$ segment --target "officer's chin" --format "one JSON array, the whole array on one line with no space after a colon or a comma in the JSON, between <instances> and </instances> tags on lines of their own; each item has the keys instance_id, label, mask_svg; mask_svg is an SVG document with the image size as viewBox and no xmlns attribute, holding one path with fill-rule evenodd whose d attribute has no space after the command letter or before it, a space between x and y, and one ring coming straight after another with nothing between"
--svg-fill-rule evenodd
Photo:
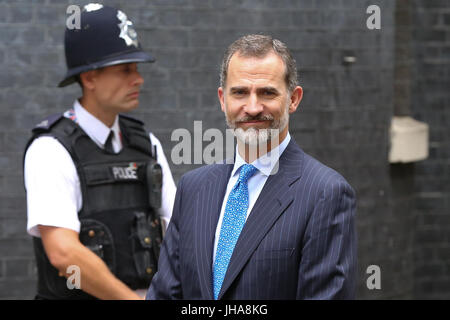
<instances>
[{"instance_id":1,"label":"officer's chin","mask_svg":"<svg viewBox=\"0 0 450 320\"><path fill-rule=\"evenodd\" d=\"M127 112L138 108L139 104L139 100L138 99L134 99L132 100L127 100L122 106L122 112Z\"/></svg>"}]
</instances>

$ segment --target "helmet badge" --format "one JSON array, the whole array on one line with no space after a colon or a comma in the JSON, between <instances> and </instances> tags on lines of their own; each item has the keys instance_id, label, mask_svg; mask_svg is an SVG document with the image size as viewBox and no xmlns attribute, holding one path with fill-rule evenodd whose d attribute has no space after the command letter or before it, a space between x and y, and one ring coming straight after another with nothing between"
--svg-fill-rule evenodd
<instances>
[{"instance_id":1,"label":"helmet badge","mask_svg":"<svg viewBox=\"0 0 450 320\"><path fill-rule=\"evenodd\" d=\"M117 14L117 18L122 22L117 26L120 28L120 33L119 37L123 39L126 42L127 46L134 45L137 49L138 45L137 34L135 30L134 31L133 23L127 18L126 14L119 10L118 10Z\"/></svg>"}]
</instances>

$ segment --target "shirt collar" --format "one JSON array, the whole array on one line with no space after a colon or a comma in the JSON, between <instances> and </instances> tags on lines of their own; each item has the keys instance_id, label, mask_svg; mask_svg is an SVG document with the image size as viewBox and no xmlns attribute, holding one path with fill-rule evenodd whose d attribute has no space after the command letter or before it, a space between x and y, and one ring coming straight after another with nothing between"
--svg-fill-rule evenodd
<instances>
[{"instance_id":1,"label":"shirt collar","mask_svg":"<svg viewBox=\"0 0 450 320\"><path fill-rule=\"evenodd\" d=\"M289 143L291 139L289 132L288 131L287 135L281 143L276 147L269 152L265 154L251 163L254 166L264 175L269 176L277 162ZM234 166L231 175L234 176L242 165L246 164L245 160L241 157L238 151L238 146L236 146L236 154Z\"/></svg>"},{"instance_id":2,"label":"shirt collar","mask_svg":"<svg viewBox=\"0 0 450 320\"><path fill-rule=\"evenodd\" d=\"M78 100L75 100L74 105L74 110L76 115L77 121L81 128L95 141L97 141L103 145L104 145L106 141L111 130L113 130L116 137L118 137L119 133L119 129L118 116L116 116L115 120L111 128L108 127L102 122L90 113L80 104Z\"/></svg>"}]
</instances>

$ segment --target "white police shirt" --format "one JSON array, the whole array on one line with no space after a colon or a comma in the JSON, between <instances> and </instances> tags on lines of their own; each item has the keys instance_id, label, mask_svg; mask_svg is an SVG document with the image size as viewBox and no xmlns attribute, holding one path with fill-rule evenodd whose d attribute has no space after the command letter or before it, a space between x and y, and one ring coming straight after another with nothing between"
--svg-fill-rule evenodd
<instances>
[{"instance_id":1,"label":"white police shirt","mask_svg":"<svg viewBox=\"0 0 450 320\"><path fill-rule=\"evenodd\" d=\"M40 237L38 225L67 228L79 232L80 224L78 213L82 207L82 198L79 178L72 158L62 144L52 137L38 137L30 146L26 152L24 170L25 187L27 191L27 231L30 235ZM65 113L65 116L76 121L87 134L99 147L103 148L110 131L114 131L113 147L116 152L120 151L122 147L120 132L117 116L112 128L108 127L82 107L77 99L71 111ZM150 133L150 139L157 151L157 162L161 165L163 174L162 193L162 204L158 212L166 228L168 224L172 213L176 190L176 187L166 158L160 142L154 135Z\"/></svg>"}]
</instances>

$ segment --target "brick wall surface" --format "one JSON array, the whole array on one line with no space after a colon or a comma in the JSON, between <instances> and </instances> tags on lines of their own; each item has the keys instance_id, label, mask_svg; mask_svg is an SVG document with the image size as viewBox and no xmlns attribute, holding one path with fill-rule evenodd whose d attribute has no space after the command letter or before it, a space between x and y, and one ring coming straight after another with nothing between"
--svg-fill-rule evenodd
<instances>
[{"instance_id":1,"label":"brick wall surface","mask_svg":"<svg viewBox=\"0 0 450 320\"><path fill-rule=\"evenodd\" d=\"M285 42L292 51L299 69L299 80L304 89L304 98L299 109L290 119L290 133L304 150L344 175L356 191L358 198L357 224L358 232L358 299L365 299L426 297L430 287L437 293L450 293L447 265L439 264L442 255L450 258L446 248L448 224L449 190L442 172L449 174L447 126L450 120L444 106L446 102L449 72L440 67L448 63L449 13L444 2L432 1L437 6L429 8L428 1L414 1L414 11L426 28L415 33L415 58L422 62L408 65L416 74L418 90L412 97L415 114L424 121L438 125L432 132L431 158L417 166L389 166L387 159L389 141L388 128L394 111L395 43L395 1L327 0L150 0L102 1L122 9L134 23L143 47L151 51L158 62L139 66L145 79L139 110L133 111L162 142L176 181L188 170L200 165L174 165L170 160L171 150L179 142L170 140L172 131L177 128L186 128L192 132L194 120L201 120L203 131L209 128L225 129L225 122L217 98L219 64L226 47L239 36L249 33L267 33ZM33 299L36 282L36 273L30 237L26 233L26 200L22 180L22 153L30 128L46 115L67 109L81 92L76 85L60 89L54 87L64 74L63 34L67 6L71 4L84 5L87 1L42 0L38 1L0 1L0 61L2 68L0 79L0 299ZM366 26L367 6L377 4L381 10L381 30L369 30ZM381 267L381 290L369 290L366 285L367 267L374 264ZM349 55L357 57L356 64L343 65L342 58ZM435 268L447 282L447 288L439 281L434 281ZM419 195L416 202L410 200L415 191ZM416 275L420 281L414 287ZM414 269L417 258L419 269Z\"/></svg>"},{"instance_id":2,"label":"brick wall surface","mask_svg":"<svg viewBox=\"0 0 450 320\"><path fill-rule=\"evenodd\" d=\"M448 1L425 1L415 0L413 7L413 47L415 64L413 69L412 110L415 118L430 124L430 155L428 159L417 164L415 174L415 188L416 200L414 213L415 217L415 256L416 266L414 274L415 282L415 297L425 299L450 299L450 121L450 7Z\"/></svg>"}]
</instances>

